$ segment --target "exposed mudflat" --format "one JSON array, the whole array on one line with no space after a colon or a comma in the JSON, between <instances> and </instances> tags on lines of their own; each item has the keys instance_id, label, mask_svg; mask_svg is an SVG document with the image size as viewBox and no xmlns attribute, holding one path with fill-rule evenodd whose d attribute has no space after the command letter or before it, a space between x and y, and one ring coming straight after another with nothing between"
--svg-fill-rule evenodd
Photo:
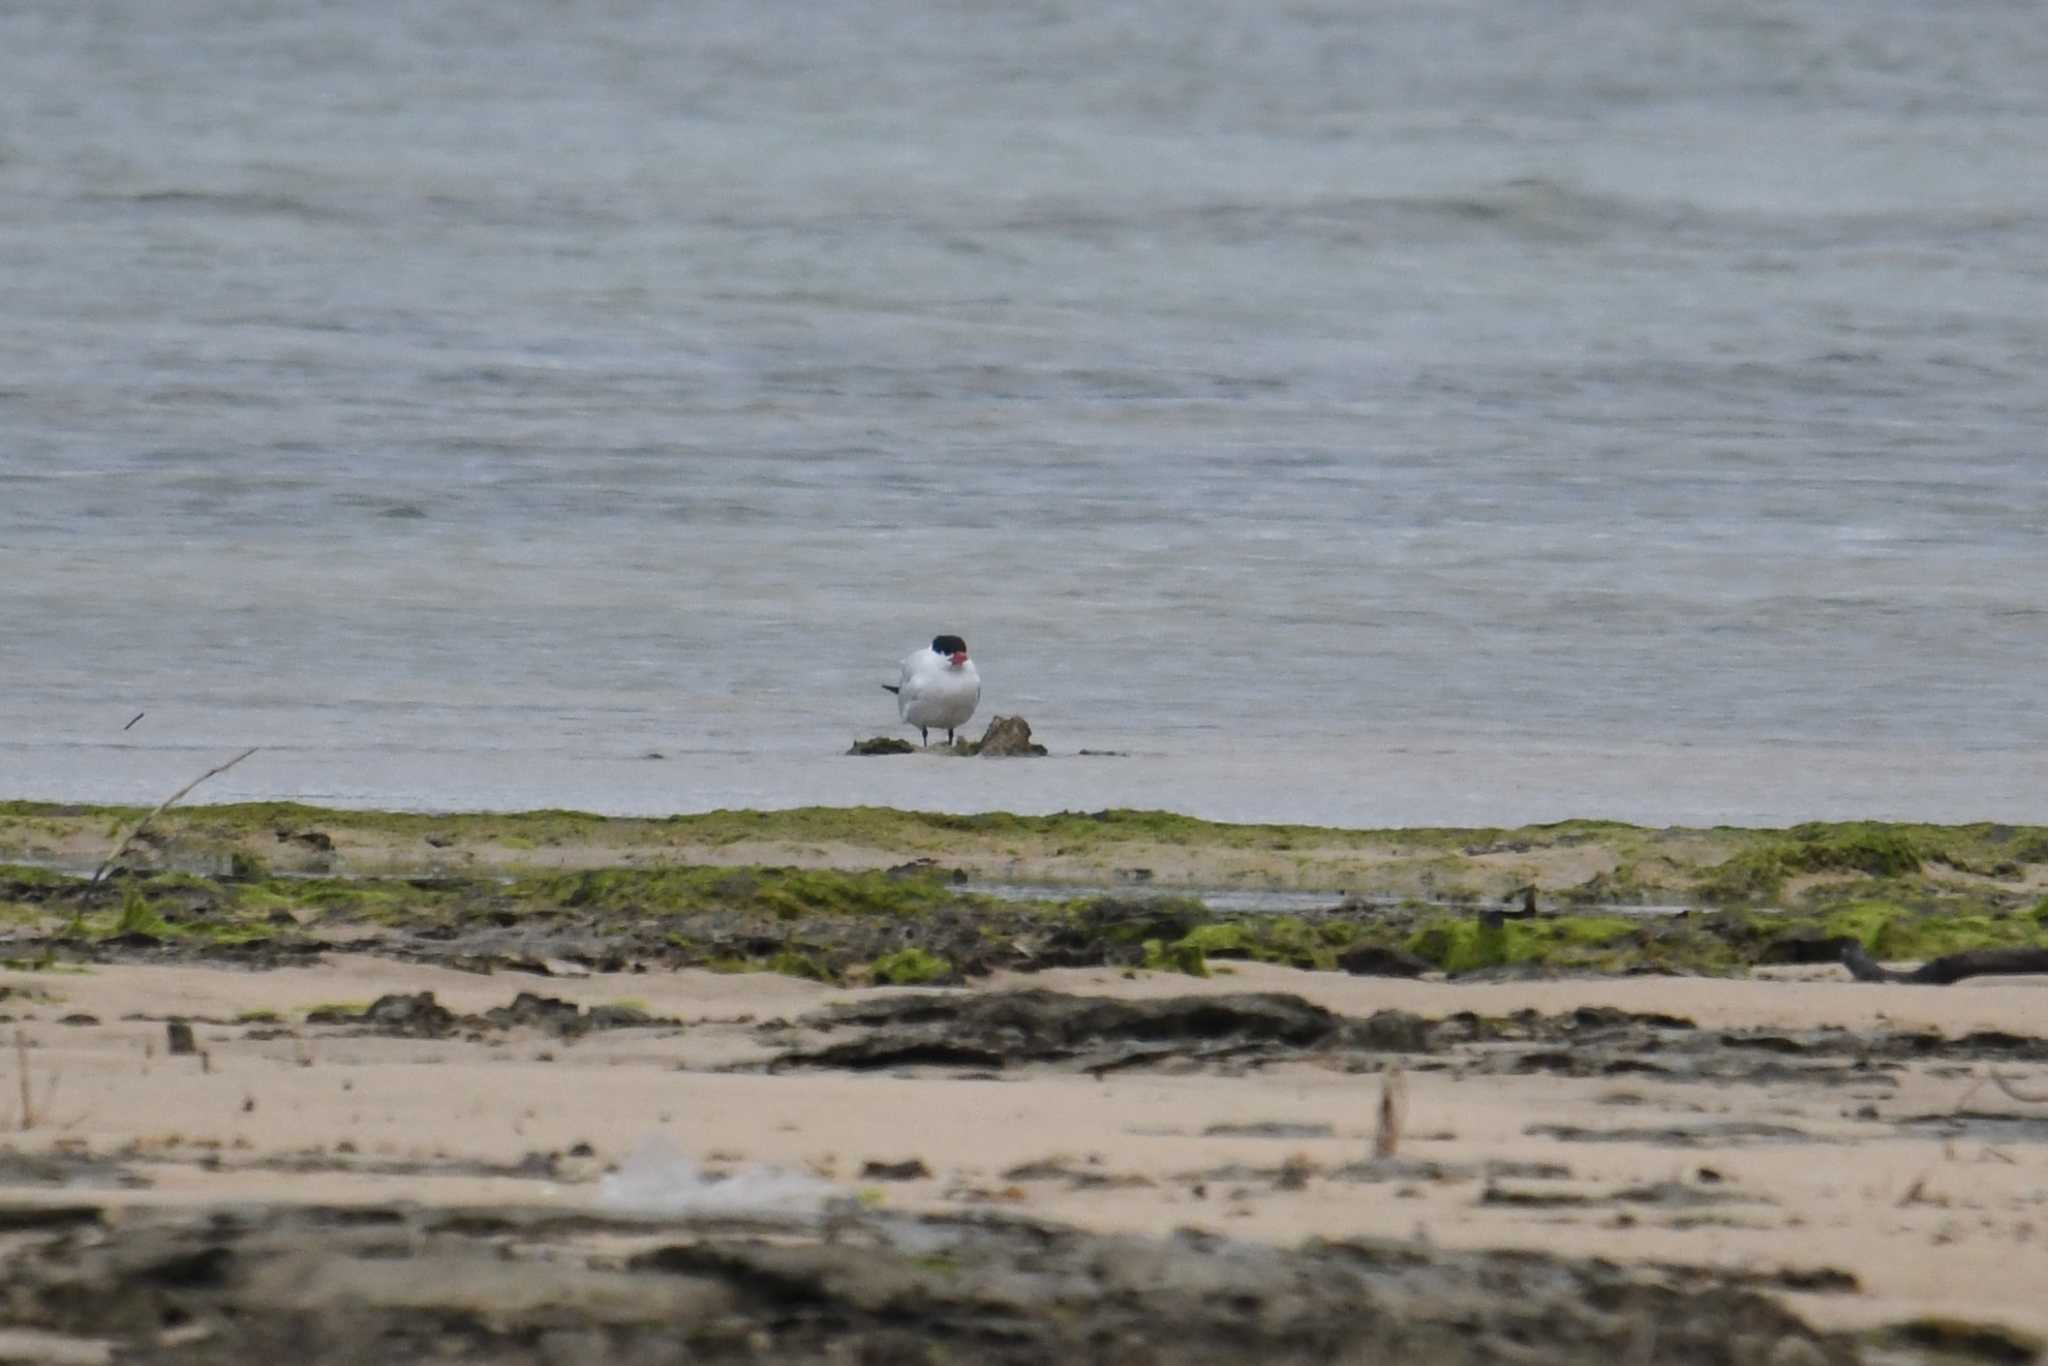
<instances>
[{"instance_id":1,"label":"exposed mudflat","mask_svg":"<svg viewBox=\"0 0 2048 1366\"><path fill-rule=\"evenodd\" d=\"M1370 979L1242 962L1206 981L1166 972L1084 969L1001 975L979 990L847 990L775 975L653 971L535 979L344 953L274 972L151 962L4 974L9 1139L0 1153L0 1247L10 1323L47 1360L241 1361L284 1350L320 1363L412 1359L627 1362L671 1359L678 1341L704 1360L1289 1361L1843 1361L2029 1359L2048 1319L2028 1290L2048 1268L2038 1225L2048 1204L2048 1112L2006 1094L2048 1088L2040 987L1991 981L1938 989L1817 980L1613 979L1471 982Z\"/></svg>"},{"instance_id":2,"label":"exposed mudflat","mask_svg":"<svg viewBox=\"0 0 2048 1366\"><path fill-rule=\"evenodd\" d=\"M2034 1360L2048 1324L2048 978L1980 976L1939 987L1869 967L1979 948L2030 953L2042 940L2040 831L1819 826L1794 832L1655 832L1608 826L1368 835L1196 824L1138 813L1017 821L820 812L618 824L573 815L421 818L279 809L191 815L98 882L35 865L0 870L0 1361L645 1362L676 1360L1107 1362L1849 1362ZM1340 866L1388 881L1273 911L1157 893L1189 869L1312 886ZM0 827L69 869L110 814L13 808ZM1118 895L988 897L969 878L1075 869L1122 868ZM663 842L750 853L831 834L785 867L680 857ZM1458 898L1404 898L1426 876ZM1473 900L1481 875L1512 886Z\"/></svg>"},{"instance_id":3,"label":"exposed mudflat","mask_svg":"<svg viewBox=\"0 0 2048 1366\"><path fill-rule=\"evenodd\" d=\"M1365 1238L1277 1247L1187 1230L1161 1238L1095 1234L1010 1217L839 1212L804 1221L636 1218L523 1206L425 1208L409 1205L215 1206L121 1212L80 1202L0 1211L14 1346L40 1345L51 1360L85 1361L378 1363L404 1361L625 1364L676 1361L1098 1363L1577 1362L1614 1355L1679 1364L1851 1363L1854 1344L1816 1332L1743 1275L1680 1267L1635 1267L1535 1253L1468 1253Z\"/></svg>"}]
</instances>

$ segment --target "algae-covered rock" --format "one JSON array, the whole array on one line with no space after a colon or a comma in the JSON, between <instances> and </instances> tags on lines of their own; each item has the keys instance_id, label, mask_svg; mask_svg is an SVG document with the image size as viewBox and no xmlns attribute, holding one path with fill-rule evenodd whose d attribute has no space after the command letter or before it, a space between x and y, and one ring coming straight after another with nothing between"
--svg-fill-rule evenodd
<instances>
[{"instance_id":1,"label":"algae-covered rock","mask_svg":"<svg viewBox=\"0 0 2048 1366\"><path fill-rule=\"evenodd\" d=\"M1048 752L1045 746L1033 742L1031 727L1022 716L996 716L991 722L980 741L974 742L968 752L981 757L1043 757Z\"/></svg>"},{"instance_id":2,"label":"algae-covered rock","mask_svg":"<svg viewBox=\"0 0 2048 1366\"><path fill-rule=\"evenodd\" d=\"M853 756L891 755L915 753L916 749L912 744L899 738L878 736L863 740L856 740L847 753Z\"/></svg>"},{"instance_id":3,"label":"algae-covered rock","mask_svg":"<svg viewBox=\"0 0 2048 1366\"><path fill-rule=\"evenodd\" d=\"M455 1014L439 1003L431 991L414 994L386 994L359 1012L344 1006L322 1007L309 1011L306 1018L309 1024L357 1024L373 1033L404 1037L437 1038L451 1033L458 1023Z\"/></svg>"},{"instance_id":4,"label":"algae-covered rock","mask_svg":"<svg viewBox=\"0 0 2048 1366\"><path fill-rule=\"evenodd\" d=\"M871 970L874 981L895 985L917 985L930 984L957 978L952 966L946 959L912 946L875 960Z\"/></svg>"},{"instance_id":5,"label":"algae-covered rock","mask_svg":"<svg viewBox=\"0 0 2048 1366\"><path fill-rule=\"evenodd\" d=\"M949 1051L969 1050L972 1066L987 1066L991 1056L1003 1066L1062 1061L1081 1066L1121 1065L1137 1054L1148 1058L1225 1051L1313 1048L1336 1038L1346 1021L1296 996L1277 993L1240 993L1131 1001L1030 990L984 995L894 997L830 1007L807 1018L805 1024L822 1029L859 1028L870 1032L858 1051L843 1045L820 1054L793 1053L777 1060L777 1066L876 1066L914 1057L928 1062L956 1061ZM859 1063L846 1060L857 1051Z\"/></svg>"},{"instance_id":6,"label":"algae-covered rock","mask_svg":"<svg viewBox=\"0 0 2048 1366\"><path fill-rule=\"evenodd\" d=\"M291 1354L308 1365L430 1359L619 1366L680 1359L701 1363L963 1361L999 1366L1122 1361L1174 1366L1383 1361L1429 1366L1508 1360L1532 1366L1652 1359L1664 1366L1846 1366L1863 1358L1848 1340L1820 1333L1735 1272L1572 1258L1545 1251L1487 1252L1357 1236L1285 1247L1186 1229L1167 1238L1106 1233L993 1215L860 1213L816 1227L766 1207L745 1216L586 1211L570 1221L550 1202L455 1210L404 1203L335 1207L290 1203L121 1208L116 1237L110 1208L74 1199L17 1215L0 1261L13 1321L40 1326L48 1340L111 1344L100 1357L202 1364L260 1361ZM1922 1319L1897 1334L1907 1352L1966 1348L1976 1361L2021 1360L2032 1338ZM167 1313L209 1330L159 1347ZM1439 1179L1435 1168L1404 1169L1402 1180ZM870 1180L910 1173L890 1164Z\"/></svg>"}]
</instances>

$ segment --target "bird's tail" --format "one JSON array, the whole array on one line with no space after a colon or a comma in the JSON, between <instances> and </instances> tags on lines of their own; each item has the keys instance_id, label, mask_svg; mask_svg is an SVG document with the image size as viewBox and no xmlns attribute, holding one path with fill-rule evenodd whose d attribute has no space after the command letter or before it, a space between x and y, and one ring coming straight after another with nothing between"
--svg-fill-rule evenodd
<instances>
[{"instance_id":1,"label":"bird's tail","mask_svg":"<svg viewBox=\"0 0 2048 1366\"><path fill-rule=\"evenodd\" d=\"M895 694L900 694L900 685L889 685L885 684L880 686L885 690Z\"/></svg>"}]
</instances>

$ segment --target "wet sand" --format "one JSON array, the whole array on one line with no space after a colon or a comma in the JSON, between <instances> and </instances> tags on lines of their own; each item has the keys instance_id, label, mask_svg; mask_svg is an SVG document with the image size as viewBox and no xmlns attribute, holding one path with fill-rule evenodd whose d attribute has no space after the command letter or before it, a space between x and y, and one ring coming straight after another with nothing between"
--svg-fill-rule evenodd
<instances>
[{"instance_id":1,"label":"wet sand","mask_svg":"<svg viewBox=\"0 0 2048 1366\"><path fill-rule=\"evenodd\" d=\"M1850 983L1839 968L1788 969L1749 980L1655 977L1492 982L1390 981L1235 962L1208 979L1106 968L999 974L965 991L850 990L760 973L482 974L338 952L275 970L111 962L80 969L0 972L7 1061L0 1168L12 1260L13 1322L73 1344L153 1344L182 1360L228 1360L258 1339L223 1297L266 1293L225 1273L171 1290L90 1250L144 1228L190 1250L221 1204L269 1209L235 1236L280 1239L338 1276L370 1255L319 1247L318 1223L284 1226L280 1209L353 1207L405 1223L403 1206L591 1216L573 1235L477 1234L449 1266L543 1245L557 1290L548 1313L593 1322L572 1283L618 1271L618 1247L817 1246L864 1239L913 1265L947 1219L990 1219L972 1256L995 1256L1014 1221L1138 1239L1177 1268L1158 1288L1162 1316L1200 1259L1241 1243L1327 1270L1333 1244L1404 1248L1449 1277L1465 1255L1523 1251L1580 1276L1603 1264L1677 1292L1757 1296L1787 1319L1745 1339L1734 1299L1607 1325L1628 1346L1657 1322L1692 1322L1702 1345L1641 1360L1877 1360L1947 1341L1987 1359L2021 1359L2048 1330L2035 1290L2047 1275L2048 1107L2014 1101L1986 1079L1993 1068L2022 1088L2048 1092L2041 984L1992 978L1941 988ZM685 1207L649 1210L618 1199L620 1171L649 1177L649 1141L746 1186L769 1163L819 1182L767 1231L712 1228ZM97 1275L108 1307L139 1283L183 1317L169 1325L82 1311L48 1285ZM1138 1312L1117 1330L1158 1360L1285 1359L1280 1340L1252 1336L1238 1357L1178 1351L1173 1323ZM1408 1343L1417 1360L1485 1359L1498 1324ZM1406 1093L1393 1157L1372 1160L1382 1083L1395 1067ZM811 1348L782 1315L726 1304L734 1314L799 1360ZM1594 1348L1573 1332L1522 1334L1533 1360L1566 1360ZM434 1296L357 1287L404 1323ZM86 1208L76 1223L23 1232L27 1207ZM499 1015L523 990L577 1006ZM166 1021L191 1021L197 1052L171 1056ZM906 1323L933 1309L930 1288L903 1283ZM495 1284L475 1290L511 1323L526 1313ZM1016 1361L1079 1350L1027 1334ZM437 1010L364 1007L425 992ZM1009 1012L994 1025L956 1013L989 1002ZM1042 1327L1051 1319L1013 1298L1005 1312ZM936 1019L890 1013L906 996ZM414 1230L418 1250L454 1235Z\"/></svg>"}]
</instances>

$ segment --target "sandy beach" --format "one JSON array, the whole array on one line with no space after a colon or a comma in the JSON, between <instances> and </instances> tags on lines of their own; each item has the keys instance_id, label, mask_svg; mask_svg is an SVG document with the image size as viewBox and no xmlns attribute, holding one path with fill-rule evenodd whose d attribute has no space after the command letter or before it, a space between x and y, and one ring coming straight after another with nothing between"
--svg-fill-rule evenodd
<instances>
[{"instance_id":1,"label":"sandy beach","mask_svg":"<svg viewBox=\"0 0 2048 1366\"><path fill-rule=\"evenodd\" d=\"M1389 977L1216 956L1196 975L1124 962L983 971L958 984L914 988L690 967L546 947L486 954L454 927L325 924L311 893L270 918L318 941L195 945L193 926L66 937L24 903L0 985L5 1256L12 1293L0 1361L235 1361L269 1344L318 1341L323 1362L437 1351L459 1360L655 1360L678 1332L708 1359L902 1359L908 1342L932 1360L1576 1360L1598 1352L1644 1361L2029 1360L2048 1330L2035 1290L2047 1273L2048 1107L2018 1098L2048 1092L2041 979L1985 976L1944 987L1856 981L1837 963L1761 966L1726 975L1599 975L1543 968ZM1214 1312L1228 1329L1195 1342L1186 1316ZM1225 1314L1211 1284L1220 1275L1244 1296ZM1578 846L1571 876L1614 860Z\"/></svg>"}]
</instances>

